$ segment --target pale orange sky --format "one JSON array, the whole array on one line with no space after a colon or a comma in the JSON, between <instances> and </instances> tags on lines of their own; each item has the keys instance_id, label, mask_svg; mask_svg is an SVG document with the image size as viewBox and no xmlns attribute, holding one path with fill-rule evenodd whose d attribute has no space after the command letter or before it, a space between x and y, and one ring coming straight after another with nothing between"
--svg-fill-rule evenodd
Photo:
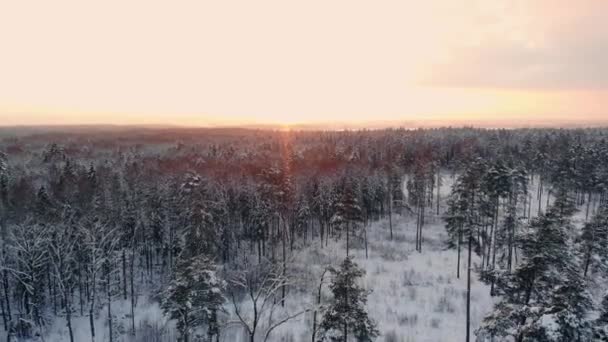
<instances>
[{"instance_id":1,"label":"pale orange sky","mask_svg":"<svg viewBox=\"0 0 608 342\"><path fill-rule=\"evenodd\" d=\"M118 124L192 124L309 123L351 121L450 119L467 120L608 120L608 28L605 17L608 12L607 0L452 0L402 1L369 0L243 1L77 0L29 1L0 0L0 125L113 123Z\"/></svg>"}]
</instances>

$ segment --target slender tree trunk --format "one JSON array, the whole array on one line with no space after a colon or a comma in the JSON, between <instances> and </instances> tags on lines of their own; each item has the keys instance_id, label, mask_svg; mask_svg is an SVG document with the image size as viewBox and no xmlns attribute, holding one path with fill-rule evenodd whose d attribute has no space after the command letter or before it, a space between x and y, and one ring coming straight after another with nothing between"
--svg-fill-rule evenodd
<instances>
[{"instance_id":1,"label":"slender tree trunk","mask_svg":"<svg viewBox=\"0 0 608 342\"><path fill-rule=\"evenodd\" d=\"M188 322L189 320L188 315L186 312L184 315L184 324L183 337L183 341L185 342L189 342L189 326Z\"/></svg>"},{"instance_id":2,"label":"slender tree trunk","mask_svg":"<svg viewBox=\"0 0 608 342\"><path fill-rule=\"evenodd\" d=\"M592 201L592 195L591 190L588 195L588 198L586 208L586 216L585 221L587 222L589 217L591 201Z\"/></svg>"},{"instance_id":3,"label":"slender tree trunk","mask_svg":"<svg viewBox=\"0 0 608 342\"><path fill-rule=\"evenodd\" d=\"M54 315L57 315L58 310L57 305L57 293L56 282L54 278L52 278L52 285L53 293L52 297L53 305L53 311Z\"/></svg>"},{"instance_id":4,"label":"slender tree trunk","mask_svg":"<svg viewBox=\"0 0 608 342\"><path fill-rule=\"evenodd\" d=\"M542 199L543 188L542 177L543 176L539 175L539 179L538 198L538 212L537 216L539 216L541 215Z\"/></svg>"},{"instance_id":5,"label":"slender tree trunk","mask_svg":"<svg viewBox=\"0 0 608 342\"><path fill-rule=\"evenodd\" d=\"M323 223L322 220L319 220L319 232L320 236L321 248L323 248L324 236L324 228L325 228Z\"/></svg>"},{"instance_id":6,"label":"slender tree trunk","mask_svg":"<svg viewBox=\"0 0 608 342\"><path fill-rule=\"evenodd\" d=\"M437 174L437 187L436 200L436 204L437 214L439 217L440 213L440 195L441 179L440 172L438 169Z\"/></svg>"},{"instance_id":7,"label":"slender tree trunk","mask_svg":"<svg viewBox=\"0 0 608 342\"><path fill-rule=\"evenodd\" d=\"M523 211L523 218L526 218L527 210L527 204L528 198L527 193L524 194Z\"/></svg>"},{"instance_id":8,"label":"slender tree trunk","mask_svg":"<svg viewBox=\"0 0 608 342\"><path fill-rule=\"evenodd\" d=\"M107 291L108 311L107 309L108 314L108 318L109 336L109 342L113 342L113 325L112 321L111 304L111 295L110 276L110 272L108 268L107 277Z\"/></svg>"},{"instance_id":9,"label":"slender tree trunk","mask_svg":"<svg viewBox=\"0 0 608 342\"><path fill-rule=\"evenodd\" d=\"M423 199L422 203L420 211L420 215L421 215L420 220L420 224L419 243L419 250L420 254L422 252L423 234L423 229L425 221L425 202ZM424 191L423 193L423 197L424 199Z\"/></svg>"},{"instance_id":10,"label":"slender tree trunk","mask_svg":"<svg viewBox=\"0 0 608 342\"><path fill-rule=\"evenodd\" d=\"M123 293L124 299L126 302L127 298L127 277L126 272L127 274L126 265L126 253L125 248L123 248L122 253L122 268L123 288Z\"/></svg>"},{"instance_id":11,"label":"slender tree trunk","mask_svg":"<svg viewBox=\"0 0 608 342\"><path fill-rule=\"evenodd\" d=\"M78 269L78 281L79 295L80 315L84 317L84 295L83 297L84 290L82 280L82 273L83 273L81 264L79 262Z\"/></svg>"},{"instance_id":12,"label":"slender tree trunk","mask_svg":"<svg viewBox=\"0 0 608 342\"><path fill-rule=\"evenodd\" d=\"M6 315L4 303L4 299L2 298L0 301L0 308L2 315L3 322L3 326L5 331L8 331L8 323Z\"/></svg>"},{"instance_id":13,"label":"slender tree trunk","mask_svg":"<svg viewBox=\"0 0 608 342\"><path fill-rule=\"evenodd\" d=\"M390 239L392 242L393 238L393 234L392 217L392 194L389 189L389 197L388 210L390 235Z\"/></svg>"},{"instance_id":14,"label":"slender tree trunk","mask_svg":"<svg viewBox=\"0 0 608 342\"><path fill-rule=\"evenodd\" d=\"M317 342L316 340L317 324L317 311L315 308L313 315L313 321L312 338L311 342ZM317 306L319 307L321 303L321 299L323 280L327 269L323 271L323 272L320 279L317 296Z\"/></svg>"},{"instance_id":15,"label":"slender tree trunk","mask_svg":"<svg viewBox=\"0 0 608 342\"><path fill-rule=\"evenodd\" d=\"M74 342L74 338L72 326L71 313L71 306L69 302L69 299L67 298L70 294L66 293L65 297L66 309L65 307L66 312L66 316L67 326L69 334L70 342Z\"/></svg>"},{"instance_id":16,"label":"slender tree trunk","mask_svg":"<svg viewBox=\"0 0 608 342\"><path fill-rule=\"evenodd\" d=\"M472 264L471 266L472 252L472 240L471 231L469 231L468 244L468 257L467 280L467 287L466 320L466 342L470 342L470 309L471 287L471 272Z\"/></svg>"},{"instance_id":17,"label":"slender tree trunk","mask_svg":"<svg viewBox=\"0 0 608 342\"><path fill-rule=\"evenodd\" d=\"M481 260L481 265L482 271L486 269L485 264L486 266L486 255L488 252L486 251L487 247L487 242L485 238L487 235L487 230L488 225L486 216L483 219L483 224L482 233L478 236L479 242L480 240Z\"/></svg>"},{"instance_id":18,"label":"slender tree trunk","mask_svg":"<svg viewBox=\"0 0 608 342\"><path fill-rule=\"evenodd\" d=\"M416 243L415 247L416 251L419 251L418 245L419 243L420 225L420 208L419 201L418 199L416 214Z\"/></svg>"},{"instance_id":19,"label":"slender tree trunk","mask_svg":"<svg viewBox=\"0 0 608 342\"><path fill-rule=\"evenodd\" d=\"M94 312L96 296L96 289L95 278L96 278L95 274L93 274L92 279L92 294L89 311L89 319L91 335L91 342L95 342L95 336L94 317Z\"/></svg>"},{"instance_id":20,"label":"slender tree trunk","mask_svg":"<svg viewBox=\"0 0 608 342\"><path fill-rule=\"evenodd\" d=\"M366 259L368 259L368 247L367 230L367 223L365 223L364 228L364 239L365 247Z\"/></svg>"},{"instance_id":21,"label":"slender tree trunk","mask_svg":"<svg viewBox=\"0 0 608 342\"><path fill-rule=\"evenodd\" d=\"M3 275L4 298L6 305L7 315L9 323L10 323L12 319L10 302L9 295L8 276L7 270L4 270Z\"/></svg>"},{"instance_id":22,"label":"slender tree trunk","mask_svg":"<svg viewBox=\"0 0 608 342\"><path fill-rule=\"evenodd\" d=\"M349 240L350 222L347 221L346 226L346 255L348 258L349 254Z\"/></svg>"},{"instance_id":23,"label":"slender tree trunk","mask_svg":"<svg viewBox=\"0 0 608 342\"><path fill-rule=\"evenodd\" d=\"M462 224L459 228L458 232L457 251L458 251L457 254L457 279L461 278L460 277L460 273L461 255L461 250L462 230Z\"/></svg>"},{"instance_id":24,"label":"slender tree trunk","mask_svg":"<svg viewBox=\"0 0 608 342\"><path fill-rule=\"evenodd\" d=\"M283 277L286 277L287 270L286 265L286 239L285 235L287 230L285 226L285 220L281 220L283 221L283 229L281 233L282 237L282 269ZM282 284L281 295L281 306L284 307L285 305L286 288L286 284Z\"/></svg>"},{"instance_id":25,"label":"slender tree trunk","mask_svg":"<svg viewBox=\"0 0 608 342\"><path fill-rule=\"evenodd\" d=\"M173 266L174 260L173 256L174 250L173 252L174 242L174 230L173 225L170 225L169 234L169 246L168 250L169 250L168 256L169 260L169 271L171 271L173 270Z\"/></svg>"},{"instance_id":26,"label":"slender tree trunk","mask_svg":"<svg viewBox=\"0 0 608 342\"><path fill-rule=\"evenodd\" d=\"M588 272L588 269L590 264L591 254L592 249L590 246L585 256L584 274L584 277L586 277Z\"/></svg>"},{"instance_id":27,"label":"slender tree trunk","mask_svg":"<svg viewBox=\"0 0 608 342\"><path fill-rule=\"evenodd\" d=\"M499 198L497 198L494 219L494 226L495 226L492 239L492 271L496 270L495 269L496 249L496 236L498 228L498 224L499 204ZM493 275L491 283L490 295L494 297L494 292L495 280Z\"/></svg>"},{"instance_id":28,"label":"slender tree trunk","mask_svg":"<svg viewBox=\"0 0 608 342\"><path fill-rule=\"evenodd\" d=\"M131 332L134 337L136 333L135 322L135 317L134 310L136 302L136 295L134 289L134 264L135 260L134 253L135 255L134 250L131 251L130 270L130 281L131 303Z\"/></svg>"}]
</instances>

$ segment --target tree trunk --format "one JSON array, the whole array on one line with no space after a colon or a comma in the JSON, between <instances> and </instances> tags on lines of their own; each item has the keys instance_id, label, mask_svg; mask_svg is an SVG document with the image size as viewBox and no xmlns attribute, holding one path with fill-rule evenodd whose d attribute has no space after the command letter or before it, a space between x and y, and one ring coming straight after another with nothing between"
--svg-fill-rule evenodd
<instances>
[{"instance_id":1,"label":"tree trunk","mask_svg":"<svg viewBox=\"0 0 608 342\"><path fill-rule=\"evenodd\" d=\"M319 222L320 236L321 248L323 248L324 234L324 225L322 221L320 219Z\"/></svg>"},{"instance_id":2,"label":"tree trunk","mask_svg":"<svg viewBox=\"0 0 608 342\"><path fill-rule=\"evenodd\" d=\"M323 281L327 269L323 271L319 284L317 296L317 306L320 306L321 302L321 298ZM317 342L316 340L317 324L317 311L316 308L313 314L313 321L312 338L311 342Z\"/></svg>"},{"instance_id":3,"label":"tree trunk","mask_svg":"<svg viewBox=\"0 0 608 342\"><path fill-rule=\"evenodd\" d=\"M420 225L419 244L419 252L422 253L423 234L423 230L425 217L425 202L423 199L420 211ZM424 199L424 194L423 197Z\"/></svg>"},{"instance_id":4,"label":"tree trunk","mask_svg":"<svg viewBox=\"0 0 608 342\"><path fill-rule=\"evenodd\" d=\"M540 216L541 214L542 201L543 185L542 180L542 176L539 175L539 179L538 198L538 212L537 216Z\"/></svg>"},{"instance_id":5,"label":"tree trunk","mask_svg":"<svg viewBox=\"0 0 608 342\"><path fill-rule=\"evenodd\" d=\"M131 303L131 332L134 337L136 333L135 322L134 307L135 309L136 298L134 288L134 263L135 259L134 254L134 250L131 251L130 270L130 281Z\"/></svg>"},{"instance_id":6,"label":"tree trunk","mask_svg":"<svg viewBox=\"0 0 608 342\"><path fill-rule=\"evenodd\" d=\"M368 259L368 247L367 230L367 222L364 226L364 239L365 247L366 259Z\"/></svg>"},{"instance_id":7,"label":"tree trunk","mask_svg":"<svg viewBox=\"0 0 608 342\"><path fill-rule=\"evenodd\" d=\"M591 247L590 247L587 252L585 256L584 274L584 277L586 277L588 272L589 264L590 266L591 252L592 251Z\"/></svg>"},{"instance_id":8,"label":"tree trunk","mask_svg":"<svg viewBox=\"0 0 608 342\"><path fill-rule=\"evenodd\" d=\"M65 299L66 307L66 316L67 326L69 334L70 342L74 342L74 338L72 326L71 315L71 306L67 297L69 294L66 293Z\"/></svg>"},{"instance_id":9,"label":"tree trunk","mask_svg":"<svg viewBox=\"0 0 608 342\"><path fill-rule=\"evenodd\" d=\"M460 225L458 232L457 251L457 279L461 278L460 277L460 273L461 255L461 248L462 232L462 228Z\"/></svg>"},{"instance_id":10,"label":"tree trunk","mask_svg":"<svg viewBox=\"0 0 608 342\"><path fill-rule=\"evenodd\" d=\"M467 280L467 287L466 320L466 342L470 342L470 309L471 287L471 272L472 264L471 266L472 246L472 235L471 237L472 232L470 230L468 241L468 257Z\"/></svg>"},{"instance_id":11,"label":"tree trunk","mask_svg":"<svg viewBox=\"0 0 608 342\"><path fill-rule=\"evenodd\" d=\"M280 220L283 221L283 229L281 233L282 237L282 269L283 277L286 277L286 270L287 272L286 263L286 239L285 235L287 230L285 226L285 220ZM281 295L281 306L284 307L285 305L286 288L286 284L282 284Z\"/></svg>"},{"instance_id":12,"label":"tree trunk","mask_svg":"<svg viewBox=\"0 0 608 342\"><path fill-rule=\"evenodd\" d=\"M122 268L123 288L123 292L124 300L127 300L127 288L126 261L126 253L125 248L123 248L122 253Z\"/></svg>"},{"instance_id":13,"label":"tree trunk","mask_svg":"<svg viewBox=\"0 0 608 342\"><path fill-rule=\"evenodd\" d=\"M4 298L6 305L7 315L9 323L10 323L12 319L10 302L9 298L9 294L8 277L7 270L4 270L3 275Z\"/></svg>"},{"instance_id":14,"label":"tree trunk","mask_svg":"<svg viewBox=\"0 0 608 342\"><path fill-rule=\"evenodd\" d=\"M189 321L188 315L186 312L184 315L184 329L182 334L183 336L183 341L185 342L189 342L189 330L188 319Z\"/></svg>"},{"instance_id":15,"label":"tree trunk","mask_svg":"<svg viewBox=\"0 0 608 342\"><path fill-rule=\"evenodd\" d=\"M440 214L440 194L441 180L440 171L438 168L437 173L437 179L436 198L436 202L437 216L441 215Z\"/></svg>"},{"instance_id":16,"label":"tree trunk","mask_svg":"<svg viewBox=\"0 0 608 342\"><path fill-rule=\"evenodd\" d=\"M592 197L592 195L591 190L588 195L588 198L586 208L586 216L585 220L587 223L589 216L590 208Z\"/></svg>"},{"instance_id":17,"label":"tree trunk","mask_svg":"<svg viewBox=\"0 0 608 342\"><path fill-rule=\"evenodd\" d=\"M112 321L111 304L111 295L110 276L110 272L108 268L107 277L107 291L108 311L108 317L109 337L109 342L113 342L113 325Z\"/></svg>"},{"instance_id":18,"label":"tree trunk","mask_svg":"<svg viewBox=\"0 0 608 342\"><path fill-rule=\"evenodd\" d=\"M491 249L492 247L492 271L496 270L495 269L496 251L496 238L498 227L499 204L499 198L497 198L496 203L496 205L494 217L494 225ZM492 277L490 293L491 296L494 296L494 290L495 282L494 277Z\"/></svg>"},{"instance_id":19,"label":"tree trunk","mask_svg":"<svg viewBox=\"0 0 608 342\"><path fill-rule=\"evenodd\" d=\"M8 331L8 323L4 306L4 299L1 299L0 302L0 309L2 314L3 322L3 326L5 331Z\"/></svg>"},{"instance_id":20,"label":"tree trunk","mask_svg":"<svg viewBox=\"0 0 608 342\"><path fill-rule=\"evenodd\" d=\"M346 225L346 255L348 258L349 254L349 230L350 222L347 222Z\"/></svg>"},{"instance_id":21,"label":"tree trunk","mask_svg":"<svg viewBox=\"0 0 608 342\"><path fill-rule=\"evenodd\" d=\"M389 220L390 238L391 242L393 240L393 236L392 217L392 195L389 191L389 201L388 206Z\"/></svg>"},{"instance_id":22,"label":"tree trunk","mask_svg":"<svg viewBox=\"0 0 608 342\"><path fill-rule=\"evenodd\" d=\"M84 290L82 280L82 273L83 273L81 264L79 262L78 269L78 280L79 294L80 314L82 316L84 316L84 298L83 294Z\"/></svg>"},{"instance_id":23,"label":"tree trunk","mask_svg":"<svg viewBox=\"0 0 608 342\"><path fill-rule=\"evenodd\" d=\"M418 250L419 236L420 228L419 230L420 222L420 208L419 203L417 203L416 218L416 235L415 239L416 241L415 248L417 252Z\"/></svg>"},{"instance_id":24,"label":"tree trunk","mask_svg":"<svg viewBox=\"0 0 608 342\"><path fill-rule=\"evenodd\" d=\"M93 274L92 279L92 296L90 304L89 315L89 319L91 335L91 342L95 342L95 337L94 316L94 309L96 296L95 275L96 274Z\"/></svg>"}]
</instances>

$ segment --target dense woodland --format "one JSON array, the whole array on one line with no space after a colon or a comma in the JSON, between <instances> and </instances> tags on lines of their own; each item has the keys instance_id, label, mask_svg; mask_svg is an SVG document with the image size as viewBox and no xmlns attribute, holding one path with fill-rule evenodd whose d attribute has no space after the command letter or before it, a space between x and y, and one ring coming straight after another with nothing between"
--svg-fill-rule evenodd
<instances>
[{"instance_id":1,"label":"dense woodland","mask_svg":"<svg viewBox=\"0 0 608 342\"><path fill-rule=\"evenodd\" d=\"M468 128L310 132L222 129L77 129L68 131L1 132L0 147L0 312L7 341L38 340L53 321L62 320L68 329L65 341L75 342L71 327L75 319L87 317L90 341L118 342L142 333L134 312L144 295L158 302L168 320L174 323L180 341L220 341L225 330L238 325L252 342L268 341L279 326L304 314L314 317L307 341L373 341L385 335L366 310L368 290L357 281L364 273L350 255L354 243L367 251L367 235L373 221L388 219L391 240L395 216L414 215L416 224L411 229L418 253L425 253L425 231L428 216L442 217L448 235L444 248L458 251L454 266L457 278L478 279L487 284L496 303L477 330L470 325L470 304L460 316L469 341L608 341L608 299L597 298L597 289L603 289L608 267L608 129L538 129L492 130ZM313 289L304 288L292 266L294 252L314 245L324 247L335 239L345 243L341 262L324 270ZM132 309L128 326L114 323L113 304L126 301ZM287 310L290 299L306 293L315 305ZM449 198L442 198L438 188L449 176L455 179ZM102 334L93 322L101 317L107 320ZM572 223L575 212L584 220L583 226ZM462 263L468 265L465 274L460 273Z\"/></svg>"}]
</instances>

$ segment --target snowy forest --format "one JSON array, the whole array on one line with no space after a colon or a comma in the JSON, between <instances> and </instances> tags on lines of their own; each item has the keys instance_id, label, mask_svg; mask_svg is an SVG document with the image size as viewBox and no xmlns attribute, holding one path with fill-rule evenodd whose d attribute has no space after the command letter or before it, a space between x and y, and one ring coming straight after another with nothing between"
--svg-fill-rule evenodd
<instances>
[{"instance_id":1,"label":"snowy forest","mask_svg":"<svg viewBox=\"0 0 608 342\"><path fill-rule=\"evenodd\" d=\"M608 129L489 129L461 128L306 131L248 129L138 128L85 127L68 129L0 130L0 341L139 342L305 342L453 342L563 342L608 341Z\"/></svg>"}]
</instances>

